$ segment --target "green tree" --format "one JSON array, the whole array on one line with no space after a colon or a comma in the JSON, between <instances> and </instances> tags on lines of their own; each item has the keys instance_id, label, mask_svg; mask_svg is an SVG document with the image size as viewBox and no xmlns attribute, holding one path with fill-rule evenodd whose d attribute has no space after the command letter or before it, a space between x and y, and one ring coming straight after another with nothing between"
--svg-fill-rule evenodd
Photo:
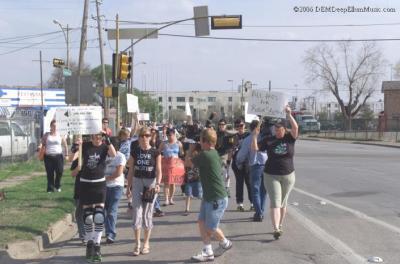
<instances>
[{"instance_id":1,"label":"green tree","mask_svg":"<svg viewBox=\"0 0 400 264\"><path fill-rule=\"evenodd\" d=\"M138 101L141 114L142 113L149 113L150 115L150 120L153 121L160 121L162 118L162 107L160 106L159 105L157 100L152 98L148 95L148 93L141 91L134 87L133 94L138 97ZM120 97L121 111L122 116L126 116L127 114L127 104L126 97L127 93L126 89L121 89L120 93Z\"/></svg>"},{"instance_id":2,"label":"green tree","mask_svg":"<svg viewBox=\"0 0 400 264\"><path fill-rule=\"evenodd\" d=\"M92 69L90 73L96 86L101 87L102 83L102 69L101 65L98 66ZM105 64L105 65L106 85L110 84L112 80L112 66L108 64Z\"/></svg>"}]
</instances>

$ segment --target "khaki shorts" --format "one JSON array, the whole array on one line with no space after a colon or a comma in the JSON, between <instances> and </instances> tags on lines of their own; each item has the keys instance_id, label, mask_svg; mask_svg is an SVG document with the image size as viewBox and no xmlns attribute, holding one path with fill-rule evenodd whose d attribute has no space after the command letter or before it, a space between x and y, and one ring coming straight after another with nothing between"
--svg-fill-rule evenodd
<instances>
[{"instance_id":1,"label":"khaki shorts","mask_svg":"<svg viewBox=\"0 0 400 264\"><path fill-rule=\"evenodd\" d=\"M270 199L270 208L281 208L286 207L289 195L294 186L295 182L295 171L287 175L272 175L264 172L264 184Z\"/></svg>"}]
</instances>

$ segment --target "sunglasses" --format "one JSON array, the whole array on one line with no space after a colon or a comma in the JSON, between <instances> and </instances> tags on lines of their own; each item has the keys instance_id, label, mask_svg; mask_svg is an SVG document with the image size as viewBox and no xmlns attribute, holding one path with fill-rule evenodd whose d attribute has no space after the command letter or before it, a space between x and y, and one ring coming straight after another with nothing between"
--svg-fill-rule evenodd
<instances>
[{"instance_id":1,"label":"sunglasses","mask_svg":"<svg viewBox=\"0 0 400 264\"><path fill-rule=\"evenodd\" d=\"M149 134L143 134L139 136L141 137L145 137L148 138L152 136Z\"/></svg>"}]
</instances>

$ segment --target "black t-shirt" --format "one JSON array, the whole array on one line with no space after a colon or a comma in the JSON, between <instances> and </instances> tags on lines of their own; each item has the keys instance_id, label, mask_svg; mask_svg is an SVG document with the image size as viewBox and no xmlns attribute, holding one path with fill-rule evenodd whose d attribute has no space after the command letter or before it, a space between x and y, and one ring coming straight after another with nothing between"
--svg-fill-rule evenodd
<instances>
[{"instance_id":1,"label":"black t-shirt","mask_svg":"<svg viewBox=\"0 0 400 264\"><path fill-rule=\"evenodd\" d=\"M260 152L267 150L268 158L265 167L265 172L269 174L276 175L286 175L292 173L294 170L293 155L294 157L294 147L296 139L292 137L291 133L286 133L284 137L278 140L275 136L263 140L263 141L258 143Z\"/></svg>"},{"instance_id":2,"label":"black t-shirt","mask_svg":"<svg viewBox=\"0 0 400 264\"><path fill-rule=\"evenodd\" d=\"M217 143L215 148L220 156L222 156L228 153L231 148L232 148L234 140L233 136L228 135L223 131L218 131L217 134Z\"/></svg>"},{"instance_id":3,"label":"black t-shirt","mask_svg":"<svg viewBox=\"0 0 400 264\"><path fill-rule=\"evenodd\" d=\"M90 142L86 142L82 144L82 155L83 161L81 173L81 178L88 180L96 180L104 178L105 162L107 156L108 150L108 145L102 144L99 146L95 146Z\"/></svg>"},{"instance_id":4,"label":"black t-shirt","mask_svg":"<svg viewBox=\"0 0 400 264\"><path fill-rule=\"evenodd\" d=\"M155 178L156 176L156 158L160 155L159 151L152 147L148 150L144 150L137 146L131 152L131 154L134 160L135 171L134 172L134 177L141 178Z\"/></svg>"}]
</instances>

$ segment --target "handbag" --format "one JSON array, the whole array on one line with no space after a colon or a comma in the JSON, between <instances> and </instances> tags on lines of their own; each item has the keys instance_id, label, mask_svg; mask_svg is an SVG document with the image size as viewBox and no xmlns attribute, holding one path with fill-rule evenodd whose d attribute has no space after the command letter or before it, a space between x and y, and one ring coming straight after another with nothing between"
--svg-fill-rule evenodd
<instances>
[{"instance_id":1,"label":"handbag","mask_svg":"<svg viewBox=\"0 0 400 264\"><path fill-rule=\"evenodd\" d=\"M42 160L43 162L44 158L46 151L46 147L44 146L42 146L39 151L38 156L38 158L41 162Z\"/></svg>"},{"instance_id":2,"label":"handbag","mask_svg":"<svg viewBox=\"0 0 400 264\"><path fill-rule=\"evenodd\" d=\"M142 202L147 203L153 203L155 196L155 188L143 187L142 198Z\"/></svg>"}]
</instances>

